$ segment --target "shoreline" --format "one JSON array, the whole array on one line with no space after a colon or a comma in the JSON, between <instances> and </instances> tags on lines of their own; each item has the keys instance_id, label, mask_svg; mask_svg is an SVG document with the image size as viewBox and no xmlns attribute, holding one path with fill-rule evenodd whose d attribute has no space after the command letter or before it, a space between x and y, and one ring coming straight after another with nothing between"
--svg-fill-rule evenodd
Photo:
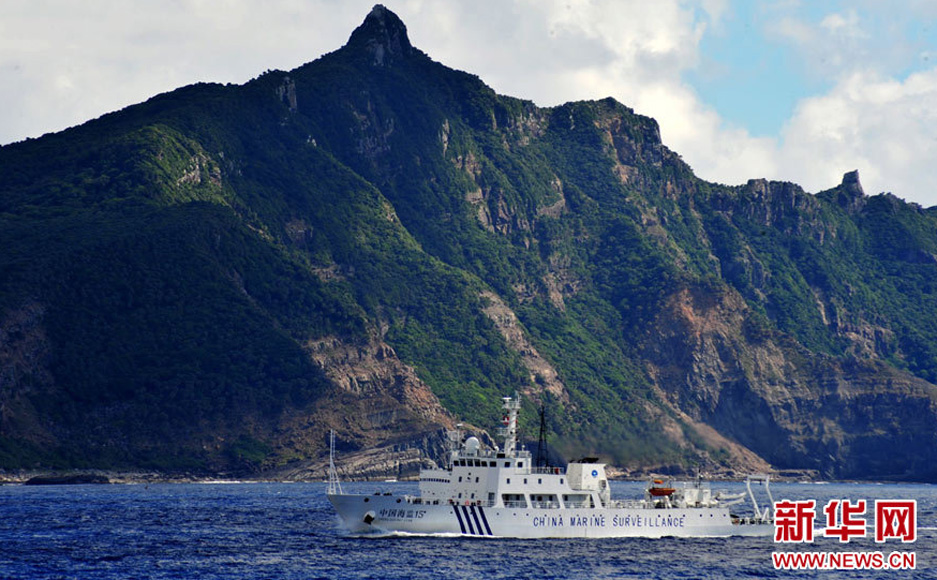
<instances>
[{"instance_id":1,"label":"shoreline","mask_svg":"<svg viewBox=\"0 0 937 580\"><path fill-rule=\"evenodd\" d=\"M70 470L36 470L8 472L0 470L0 485L105 485L112 484L135 485L162 484L227 484L250 483L324 483L324 478L313 477L302 479L277 477L275 473L245 474L239 475L227 473L204 474L188 473L169 473L130 470L126 471L93 469L74 469ZM781 483L826 484L850 484L933 485L935 482L924 482L900 480L829 480L820 478L814 473L783 471L769 474L772 482ZM663 477L677 482L694 480L694 477L655 474L617 473L609 481L632 482L644 482L653 477ZM345 476L342 482L411 483L419 481L417 477L402 477L393 482L389 482L381 478L358 478ZM702 480L714 484L728 482L745 482L745 476L714 474Z\"/></svg>"}]
</instances>

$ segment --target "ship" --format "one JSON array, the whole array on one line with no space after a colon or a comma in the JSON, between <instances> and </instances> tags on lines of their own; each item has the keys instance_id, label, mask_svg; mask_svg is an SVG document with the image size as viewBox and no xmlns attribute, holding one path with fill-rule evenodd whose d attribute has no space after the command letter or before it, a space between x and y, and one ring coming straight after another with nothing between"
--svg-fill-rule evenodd
<instances>
[{"instance_id":1,"label":"ship","mask_svg":"<svg viewBox=\"0 0 937 580\"><path fill-rule=\"evenodd\" d=\"M485 446L474 435L464 439L461 428L449 432L450 448L445 466L420 470L419 495L389 493L343 494L334 461L334 432L332 436L327 497L337 513L342 527L350 534L444 535L459 536L525 538L693 537L768 536L774 532L768 475L748 476L744 493L713 492L709 483L699 477L689 482L673 482L658 478L650 481L643 496L630 500L613 499L605 464L592 456L569 462L565 467L533 464L530 451L518 448L518 415L521 400L517 394L503 399L503 448ZM762 484L768 498L767 506L761 511L751 484ZM752 511L746 517L735 514L733 508L744 502L747 491Z\"/></svg>"}]
</instances>

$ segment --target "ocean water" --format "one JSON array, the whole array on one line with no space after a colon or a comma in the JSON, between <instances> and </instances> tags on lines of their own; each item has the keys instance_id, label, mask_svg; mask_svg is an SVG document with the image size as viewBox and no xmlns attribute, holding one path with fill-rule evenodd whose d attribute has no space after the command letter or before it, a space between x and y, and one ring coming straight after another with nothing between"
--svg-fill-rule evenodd
<instances>
[{"instance_id":1,"label":"ocean water","mask_svg":"<svg viewBox=\"0 0 937 580\"><path fill-rule=\"evenodd\" d=\"M352 537L342 532L327 500L323 483L241 483L217 484L88 485L39 487L0 485L0 579L318 579L470 579L535 578L542 579L639 578L937 578L937 485L815 484L773 483L774 499L817 499L819 509L829 499L917 499L918 537L915 543L877 545L869 538L843 544L826 537L797 548L775 544L773 538L548 540L435 537ZM774 570L771 552L797 550L915 552L917 568L913 571L794 571ZM345 483L345 492L416 492L414 483ZM641 483L612 482L615 498L640 498L643 488ZM741 484L713 484L714 489L742 490Z\"/></svg>"}]
</instances>

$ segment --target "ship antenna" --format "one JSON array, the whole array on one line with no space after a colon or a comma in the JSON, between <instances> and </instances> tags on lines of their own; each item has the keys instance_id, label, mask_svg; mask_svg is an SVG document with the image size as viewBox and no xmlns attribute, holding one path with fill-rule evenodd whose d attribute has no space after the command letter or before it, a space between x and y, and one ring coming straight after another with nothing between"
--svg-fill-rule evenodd
<instances>
[{"instance_id":1,"label":"ship antenna","mask_svg":"<svg viewBox=\"0 0 937 580\"><path fill-rule=\"evenodd\" d=\"M328 475L328 481L327 494L330 495L343 494L343 493L337 470L334 463L335 441L335 432L333 428L330 432L330 455Z\"/></svg>"},{"instance_id":2,"label":"ship antenna","mask_svg":"<svg viewBox=\"0 0 937 580\"><path fill-rule=\"evenodd\" d=\"M542 401L539 411L540 420L539 435L536 462L536 467L541 468L549 467L548 462L548 458L546 450L546 431L545 410L545 406Z\"/></svg>"}]
</instances>

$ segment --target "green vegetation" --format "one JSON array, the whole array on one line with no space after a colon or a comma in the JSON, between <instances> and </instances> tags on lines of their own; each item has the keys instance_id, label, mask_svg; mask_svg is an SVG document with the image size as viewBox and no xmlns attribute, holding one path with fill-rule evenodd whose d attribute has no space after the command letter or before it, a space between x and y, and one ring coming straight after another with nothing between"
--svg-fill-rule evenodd
<instances>
[{"instance_id":1,"label":"green vegetation","mask_svg":"<svg viewBox=\"0 0 937 580\"><path fill-rule=\"evenodd\" d=\"M741 341L778 340L800 356L871 357L934 383L937 377L937 215L886 195L863 199L858 208L842 204L846 186L813 196L788 183L755 183L735 188L699 181L680 158L660 144L657 124L610 99L539 109L531 103L497 95L476 77L446 68L417 52L380 67L356 44L288 73L271 71L242 86L193 85L67 131L0 148L0 410L0 466L151 466L158 468L261 470L283 452L270 443L283 415L317 408L332 386L303 345L328 336L362 346L380 335L457 417L489 427L497 423L499 398L516 390L539 392L540 384L486 314L483 293L494 291L516 313L526 337L558 372L569 400L542 393L554 420L551 445L571 455L599 452L618 463L687 463L701 450L722 462L726 455L686 427L689 448L660 435L659 414L682 423L654 390L644 351L675 294L690 289L716 298L737 291L749 308ZM861 347L850 337L857 328L881 329L877 344ZM533 433L533 404L527 405L522 422ZM203 442L214 436L227 442L212 448Z\"/></svg>"}]
</instances>

